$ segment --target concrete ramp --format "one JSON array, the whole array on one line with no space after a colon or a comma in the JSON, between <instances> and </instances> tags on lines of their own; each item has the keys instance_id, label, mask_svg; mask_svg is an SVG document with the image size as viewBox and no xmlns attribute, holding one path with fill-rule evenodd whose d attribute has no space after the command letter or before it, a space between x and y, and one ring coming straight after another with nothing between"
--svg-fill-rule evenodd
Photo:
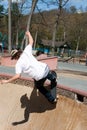
<instances>
[{"instance_id":1,"label":"concrete ramp","mask_svg":"<svg viewBox=\"0 0 87 130\"><path fill-rule=\"evenodd\" d=\"M23 86L9 83L10 84L5 84L1 85L0 83L0 130L87 130L87 105L81 104L83 103L78 103L75 101L71 99L61 95L59 95L59 99L56 105L50 104L37 90L30 87Z\"/></svg>"}]
</instances>

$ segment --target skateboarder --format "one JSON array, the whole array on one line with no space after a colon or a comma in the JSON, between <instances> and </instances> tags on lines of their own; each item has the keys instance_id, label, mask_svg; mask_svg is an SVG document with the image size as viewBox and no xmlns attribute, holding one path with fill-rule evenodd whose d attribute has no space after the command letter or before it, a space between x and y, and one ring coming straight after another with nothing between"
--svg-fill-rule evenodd
<instances>
[{"instance_id":1,"label":"skateboarder","mask_svg":"<svg viewBox=\"0 0 87 130\"><path fill-rule=\"evenodd\" d=\"M0 84L7 83L11 82L21 77L22 72L25 73L26 73L30 76L28 77L32 77L34 79L35 85L43 95L47 98L49 102L54 103L56 102L56 98L53 97L50 90L49 92L43 85L46 80L47 79L51 81L51 88L57 87L56 86L56 78L54 74L54 73L51 72L47 64L40 62L32 55L33 39L31 34L28 30L26 33L26 37L27 36L29 40L29 44L25 47L24 51L22 52L19 50L12 50L11 54L11 58L13 61L13 59L17 60L17 62L15 68L15 72L16 74L12 77L6 80L1 80L0 82L2 83Z\"/></svg>"}]
</instances>

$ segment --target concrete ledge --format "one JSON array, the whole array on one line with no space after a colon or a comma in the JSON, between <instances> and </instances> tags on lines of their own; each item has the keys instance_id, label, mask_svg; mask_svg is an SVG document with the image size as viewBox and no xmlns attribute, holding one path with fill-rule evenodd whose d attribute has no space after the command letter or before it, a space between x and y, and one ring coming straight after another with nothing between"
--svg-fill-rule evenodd
<instances>
[{"instance_id":1,"label":"concrete ledge","mask_svg":"<svg viewBox=\"0 0 87 130\"><path fill-rule=\"evenodd\" d=\"M69 91L74 93L75 94L79 94L83 96L87 97L87 92L80 90L76 90L78 89L71 88L68 86L63 85L61 84L57 84L57 88ZM31 78L22 77L18 80L22 80L22 82L26 81L25 84L29 83L28 84L30 83L27 82L33 82L33 79ZM3 77L4 78L10 78L12 75L7 74L3 73L4 74L0 74L2 80ZM46 84L49 84L49 82L46 82ZM15 82L15 81L14 80L14 82ZM17 83L17 82L16 81L16 83Z\"/></svg>"},{"instance_id":2,"label":"concrete ledge","mask_svg":"<svg viewBox=\"0 0 87 130\"><path fill-rule=\"evenodd\" d=\"M56 56L51 57L47 57L46 55L42 56L39 56L37 59L37 60L42 62L47 63L51 70L56 70L57 69L57 65L58 59ZM5 56L7 57L1 57L0 60L0 64L4 66L14 67L17 61L15 60L11 60L11 57L9 56Z\"/></svg>"},{"instance_id":3,"label":"concrete ledge","mask_svg":"<svg viewBox=\"0 0 87 130\"><path fill-rule=\"evenodd\" d=\"M71 92L79 94L83 96L87 97L87 92L73 88L68 87L70 86L66 86L59 84L58 83L57 87L65 90L71 91Z\"/></svg>"},{"instance_id":4,"label":"concrete ledge","mask_svg":"<svg viewBox=\"0 0 87 130\"><path fill-rule=\"evenodd\" d=\"M12 67L15 66L15 65L17 61L15 60L11 60L11 57L9 56L4 56L6 57L1 57L0 63L2 64L0 65Z\"/></svg>"},{"instance_id":5,"label":"concrete ledge","mask_svg":"<svg viewBox=\"0 0 87 130\"><path fill-rule=\"evenodd\" d=\"M58 65L57 66L58 61L58 57L54 56L50 57L49 57L38 59L38 60L47 64L49 65L47 66L49 66L51 70L56 70Z\"/></svg>"}]
</instances>

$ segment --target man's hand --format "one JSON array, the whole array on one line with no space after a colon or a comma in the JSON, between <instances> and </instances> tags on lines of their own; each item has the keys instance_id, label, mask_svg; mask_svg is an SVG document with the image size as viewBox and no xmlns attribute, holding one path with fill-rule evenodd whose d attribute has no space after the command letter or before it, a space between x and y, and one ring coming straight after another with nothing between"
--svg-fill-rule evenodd
<instances>
[{"instance_id":1,"label":"man's hand","mask_svg":"<svg viewBox=\"0 0 87 130\"><path fill-rule=\"evenodd\" d=\"M28 31L26 31L26 36L29 36L30 34L30 32Z\"/></svg>"},{"instance_id":2,"label":"man's hand","mask_svg":"<svg viewBox=\"0 0 87 130\"><path fill-rule=\"evenodd\" d=\"M30 32L29 31L25 31L27 32L25 33L29 40L29 43L32 47L33 45L33 38Z\"/></svg>"},{"instance_id":3,"label":"man's hand","mask_svg":"<svg viewBox=\"0 0 87 130\"><path fill-rule=\"evenodd\" d=\"M1 80L0 82L1 84L8 83L8 80Z\"/></svg>"},{"instance_id":4,"label":"man's hand","mask_svg":"<svg viewBox=\"0 0 87 130\"><path fill-rule=\"evenodd\" d=\"M12 77L6 80L1 80L0 82L1 84L8 83L9 83L19 78L20 78L21 74L17 74Z\"/></svg>"}]
</instances>

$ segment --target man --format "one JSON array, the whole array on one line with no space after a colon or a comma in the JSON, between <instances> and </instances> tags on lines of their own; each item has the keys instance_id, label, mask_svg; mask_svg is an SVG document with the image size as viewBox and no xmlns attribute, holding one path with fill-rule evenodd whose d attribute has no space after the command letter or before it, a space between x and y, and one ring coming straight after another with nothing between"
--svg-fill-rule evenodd
<instances>
[{"instance_id":1,"label":"man","mask_svg":"<svg viewBox=\"0 0 87 130\"><path fill-rule=\"evenodd\" d=\"M11 58L12 60L15 59L17 60L16 67L15 65L15 70L16 74L12 77L7 80L1 80L1 84L6 83L12 82L13 81L19 78L20 78L22 72L25 73L26 73L30 76L28 77L32 77L34 79L35 85L43 95L47 98L49 102L54 103L56 102L56 99L51 95L50 91L47 90L43 85L47 78L48 79L51 81L51 88L56 87L56 78L54 74L50 71L48 65L44 63L38 61L32 54L33 39L29 31L27 31L26 34L27 38L28 36L29 42L29 43L25 48L23 52L23 54L21 51L14 49L16 50L12 50L11 54Z\"/></svg>"}]
</instances>

